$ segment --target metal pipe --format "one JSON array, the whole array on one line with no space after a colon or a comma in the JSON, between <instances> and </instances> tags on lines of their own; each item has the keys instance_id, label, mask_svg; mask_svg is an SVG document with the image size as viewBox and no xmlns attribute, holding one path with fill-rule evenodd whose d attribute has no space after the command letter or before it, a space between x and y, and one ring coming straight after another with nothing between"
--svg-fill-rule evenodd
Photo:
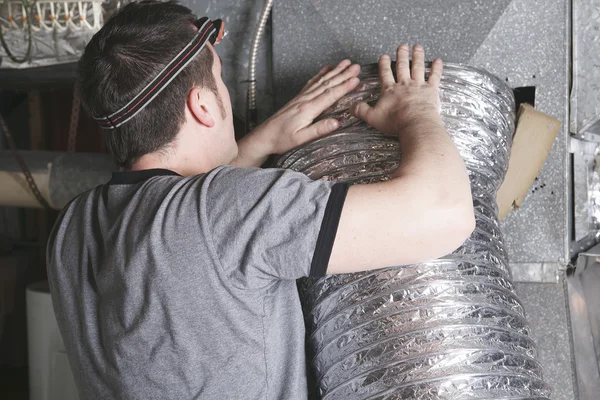
<instances>
[{"instance_id":1,"label":"metal pipe","mask_svg":"<svg viewBox=\"0 0 600 400\"><path fill-rule=\"evenodd\" d=\"M530 337L523 307L515 292L503 239L497 217L496 192L506 172L515 121L515 104L512 90L500 80L484 71L459 65L446 64L440 90L442 119L465 161L470 176L477 224L473 235L453 254L434 261L345 275L332 275L319 280L303 280L300 285L310 339L313 367L321 397L326 400L345 399L546 399L551 391L543 380L541 367L536 360L536 347ZM384 135L351 116L348 107L356 101L376 102L380 89L376 65L363 67L359 87L326 111L321 118L335 117L342 122L342 128L332 135L315 141L285 155L279 161L278 166L303 172L312 178L355 183L367 183L387 180L399 165L400 151L398 138Z\"/></svg>"},{"instance_id":2,"label":"metal pipe","mask_svg":"<svg viewBox=\"0 0 600 400\"><path fill-rule=\"evenodd\" d=\"M260 43L268 20L273 3L273 0L265 0L263 8L259 18L257 27L253 39L250 54L248 81L249 84L248 91L246 121L247 133L256 127L257 121L256 92L257 92L256 79L256 67Z\"/></svg>"},{"instance_id":3,"label":"metal pipe","mask_svg":"<svg viewBox=\"0 0 600 400\"><path fill-rule=\"evenodd\" d=\"M103 154L75 153L19 151L31 171L32 176L44 198L53 209L61 209L72 199L82 193L109 180L112 172L118 170L110 156ZM0 151L0 202L0 206L7 206L41 208L40 204L32 193L19 166L10 151Z\"/></svg>"}]
</instances>

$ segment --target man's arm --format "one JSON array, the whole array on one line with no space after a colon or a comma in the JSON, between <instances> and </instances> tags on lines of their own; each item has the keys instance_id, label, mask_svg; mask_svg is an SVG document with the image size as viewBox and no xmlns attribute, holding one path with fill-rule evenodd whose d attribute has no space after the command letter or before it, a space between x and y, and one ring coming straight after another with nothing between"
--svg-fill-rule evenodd
<instances>
[{"instance_id":1,"label":"man's arm","mask_svg":"<svg viewBox=\"0 0 600 400\"><path fill-rule=\"evenodd\" d=\"M424 81L424 52L421 46L414 46L412 76L409 66L409 45L401 45L397 51L397 83L393 77L390 58L384 55L379 62L382 90L382 96L374 108L364 103L353 106L353 113L373 127L388 134L398 134L402 153L401 164L391 180L377 184L355 185L350 188L344 204L328 268L328 273L344 273L421 262L440 257L450 253L460 246L473 231L475 224L469 180L464 163L457 149L443 126L439 113L439 84L442 72L442 62L438 59L433 62L429 82Z\"/></svg>"},{"instance_id":2,"label":"man's arm","mask_svg":"<svg viewBox=\"0 0 600 400\"><path fill-rule=\"evenodd\" d=\"M262 165L270 154L282 154L298 146L335 131L340 126L335 119L326 119L313 123L314 119L338 100L357 86L359 82L357 76L360 71L360 66L356 64L352 65L349 60L342 60L335 69L328 66L324 68L306 84L300 93L270 118L238 142L238 157L230 164L240 167L258 167Z\"/></svg>"}]
</instances>

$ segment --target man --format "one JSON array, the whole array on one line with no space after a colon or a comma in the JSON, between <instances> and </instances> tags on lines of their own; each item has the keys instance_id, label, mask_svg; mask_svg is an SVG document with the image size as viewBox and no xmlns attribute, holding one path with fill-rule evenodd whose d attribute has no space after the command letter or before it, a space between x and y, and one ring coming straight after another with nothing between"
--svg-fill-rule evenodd
<instances>
[{"instance_id":1,"label":"man","mask_svg":"<svg viewBox=\"0 0 600 400\"><path fill-rule=\"evenodd\" d=\"M219 21L196 20L190 10L175 3L147 2L128 4L97 33L87 47L79 66L81 95L84 105L106 130L106 144L123 170L113 174L111 181L77 197L61 212L48 244L48 270L55 310L77 385L83 399L305 399L307 395L303 319L294 279L350 272L418 262L446 255L462 244L475 227L468 176L462 160L442 124L439 114L438 88L443 63L435 59L428 83L424 79L424 49L415 45L410 72L408 44L397 49L397 83L392 73L390 56L379 59L383 95L375 107L357 103L352 112L386 134L399 134L403 154L402 162L393 179L379 184L349 186L309 179L293 171L255 169L271 154L279 154L336 129L336 120L313 121L316 116L358 84L359 67L343 60L336 68L323 68L289 104L236 145L229 96L220 76L221 64L211 44L218 42Z\"/></svg>"}]
</instances>

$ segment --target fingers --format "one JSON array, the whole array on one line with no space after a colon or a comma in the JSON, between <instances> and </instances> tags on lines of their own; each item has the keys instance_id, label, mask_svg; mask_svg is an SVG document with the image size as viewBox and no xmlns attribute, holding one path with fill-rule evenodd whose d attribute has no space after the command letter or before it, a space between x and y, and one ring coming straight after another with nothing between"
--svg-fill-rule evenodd
<instances>
[{"instance_id":1,"label":"fingers","mask_svg":"<svg viewBox=\"0 0 600 400\"><path fill-rule=\"evenodd\" d=\"M310 79L301 91L302 92L306 91L307 90L323 77L324 75L333 70L333 68L331 65L327 65L317 73L314 77Z\"/></svg>"},{"instance_id":2,"label":"fingers","mask_svg":"<svg viewBox=\"0 0 600 400\"><path fill-rule=\"evenodd\" d=\"M424 82L425 67L424 64L424 50L422 46L417 44L413 46L412 61L412 79L420 83Z\"/></svg>"},{"instance_id":3,"label":"fingers","mask_svg":"<svg viewBox=\"0 0 600 400\"><path fill-rule=\"evenodd\" d=\"M338 121L332 118L321 120L299 131L296 136L296 140L298 141L298 146L322 136L332 133L339 128L340 125Z\"/></svg>"},{"instance_id":4,"label":"fingers","mask_svg":"<svg viewBox=\"0 0 600 400\"><path fill-rule=\"evenodd\" d=\"M353 105L350 110L352 114L356 117L361 119L367 123L368 124L370 124L371 116L372 118L373 108L367 104L363 102L361 102Z\"/></svg>"},{"instance_id":5,"label":"fingers","mask_svg":"<svg viewBox=\"0 0 600 400\"><path fill-rule=\"evenodd\" d=\"M346 69L342 72L326 80L321 82L321 84L313 89L306 92L306 99L311 99L316 97L322 93L329 88L334 87L352 78L357 76L360 72L360 67L358 64L354 64Z\"/></svg>"},{"instance_id":6,"label":"fingers","mask_svg":"<svg viewBox=\"0 0 600 400\"><path fill-rule=\"evenodd\" d=\"M352 63L350 60L346 59L340 62L335 68L324 75L320 80L322 82L329 79L343 71L351 65Z\"/></svg>"},{"instance_id":7,"label":"fingers","mask_svg":"<svg viewBox=\"0 0 600 400\"><path fill-rule=\"evenodd\" d=\"M337 75L343 72L352 64L350 60L346 59L340 62L335 68L331 69L324 74L319 76L318 78L313 81L313 78L310 85L307 84L306 91L307 93L315 90L321 86L323 82L325 82L331 79Z\"/></svg>"},{"instance_id":8,"label":"fingers","mask_svg":"<svg viewBox=\"0 0 600 400\"><path fill-rule=\"evenodd\" d=\"M396 63L396 67L397 71L396 73L397 77L397 81L400 83L405 82L410 80L409 52L409 48L408 44L402 44L397 48Z\"/></svg>"},{"instance_id":9,"label":"fingers","mask_svg":"<svg viewBox=\"0 0 600 400\"><path fill-rule=\"evenodd\" d=\"M379 64L379 73L382 87L393 85L395 82L392 71L391 66L391 61L390 57L386 54L385 54L380 57Z\"/></svg>"},{"instance_id":10,"label":"fingers","mask_svg":"<svg viewBox=\"0 0 600 400\"><path fill-rule=\"evenodd\" d=\"M351 78L335 86L327 89L317 96L309 100L306 104L309 104L314 118L320 114L332 105L338 100L357 86L360 80L356 77Z\"/></svg>"},{"instance_id":11,"label":"fingers","mask_svg":"<svg viewBox=\"0 0 600 400\"><path fill-rule=\"evenodd\" d=\"M436 86L434 87L439 87L440 82L443 71L443 63L441 59L437 58L432 61L430 76L428 80L429 84Z\"/></svg>"}]
</instances>

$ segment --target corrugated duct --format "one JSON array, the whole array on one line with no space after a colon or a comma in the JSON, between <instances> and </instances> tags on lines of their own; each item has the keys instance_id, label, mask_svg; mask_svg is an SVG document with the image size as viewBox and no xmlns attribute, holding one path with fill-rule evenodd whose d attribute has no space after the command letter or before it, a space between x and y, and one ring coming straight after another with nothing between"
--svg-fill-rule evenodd
<instances>
[{"instance_id":1,"label":"corrugated duct","mask_svg":"<svg viewBox=\"0 0 600 400\"><path fill-rule=\"evenodd\" d=\"M551 391L542 376L542 368L536 360L536 347L530 337L523 306L516 295L509 268L504 242L497 218L495 195L506 171L515 121L515 103L512 90L500 80L485 71L460 65L446 64L440 90L442 119L465 161L470 175L477 226L474 233L458 250L444 258L428 262L353 274L328 276L317 281L306 280L300 283L313 357L312 361L320 394L325 400L386 399L547 399ZM342 121L342 128L332 135L312 142L282 157L277 166L302 172L315 179L363 183L387 180L399 164L400 152L397 138L384 135L352 117L347 110L351 103L358 101L376 102L380 90L376 65L364 66L359 87L332 107L321 118L336 117Z\"/></svg>"}]
</instances>

